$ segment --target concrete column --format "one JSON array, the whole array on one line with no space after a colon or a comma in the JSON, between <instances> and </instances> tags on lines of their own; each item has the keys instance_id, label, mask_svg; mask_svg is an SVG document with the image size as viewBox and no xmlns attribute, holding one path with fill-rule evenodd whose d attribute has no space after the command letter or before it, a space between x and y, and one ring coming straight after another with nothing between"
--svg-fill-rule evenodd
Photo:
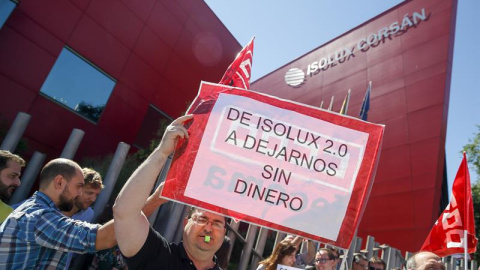
<instances>
[{"instance_id":1,"label":"concrete column","mask_svg":"<svg viewBox=\"0 0 480 270\"><path fill-rule=\"evenodd\" d=\"M105 187L99 195L94 205L94 214L93 221L95 222L103 211L110 197L123 165L129 150L130 146L126 143L120 142L114 155L106 175L103 179L103 183Z\"/></svg>"},{"instance_id":2,"label":"concrete column","mask_svg":"<svg viewBox=\"0 0 480 270\"><path fill-rule=\"evenodd\" d=\"M255 249L257 254L263 254L268 234L268 229L264 227L263 226L260 230L255 247ZM251 268L249 268L253 270L257 269L258 261L259 263L260 259L258 256L253 256L251 266Z\"/></svg>"},{"instance_id":3,"label":"concrete column","mask_svg":"<svg viewBox=\"0 0 480 270\"><path fill-rule=\"evenodd\" d=\"M21 185L17 188L12 197L10 201L11 205L19 203L26 199L41 169L45 162L46 156L45 154L36 151L28 163L25 169L21 178Z\"/></svg>"},{"instance_id":4,"label":"concrete column","mask_svg":"<svg viewBox=\"0 0 480 270\"><path fill-rule=\"evenodd\" d=\"M77 128L73 129L67 142L60 156L62 158L71 159L72 161L78 148L82 140L85 133L85 132Z\"/></svg>"},{"instance_id":5,"label":"concrete column","mask_svg":"<svg viewBox=\"0 0 480 270\"><path fill-rule=\"evenodd\" d=\"M253 246L257 231L258 231L258 226L252 225L250 225L248 231L247 230L246 242L243 248L240 261L238 266L238 270L246 270L249 262Z\"/></svg>"},{"instance_id":6,"label":"concrete column","mask_svg":"<svg viewBox=\"0 0 480 270\"><path fill-rule=\"evenodd\" d=\"M8 131L0 147L0 149L5 150L12 152L16 149L17 145L21 138L31 118L32 117L28 114L21 112L19 112L16 117L14 121Z\"/></svg>"}]
</instances>

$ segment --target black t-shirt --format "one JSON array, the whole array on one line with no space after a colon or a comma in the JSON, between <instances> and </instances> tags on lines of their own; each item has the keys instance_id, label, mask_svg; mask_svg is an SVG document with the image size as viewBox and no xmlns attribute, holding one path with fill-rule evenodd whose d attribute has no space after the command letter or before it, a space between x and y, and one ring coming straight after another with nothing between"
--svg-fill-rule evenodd
<instances>
[{"instance_id":1,"label":"black t-shirt","mask_svg":"<svg viewBox=\"0 0 480 270\"><path fill-rule=\"evenodd\" d=\"M126 258L129 270L132 269L152 269L159 270L157 269L176 270L197 270L193 263L188 257L181 241L179 244L172 243L168 243L167 240L151 227L150 228L147 238L144 244L137 254L129 258ZM221 270L217 263L215 265L211 270ZM216 263L216 257L213 258Z\"/></svg>"}]
</instances>

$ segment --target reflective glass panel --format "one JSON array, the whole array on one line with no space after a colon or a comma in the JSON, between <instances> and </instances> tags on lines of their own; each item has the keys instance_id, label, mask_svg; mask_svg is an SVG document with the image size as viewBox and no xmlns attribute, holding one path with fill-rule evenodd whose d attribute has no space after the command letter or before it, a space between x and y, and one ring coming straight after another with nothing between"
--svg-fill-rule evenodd
<instances>
[{"instance_id":1,"label":"reflective glass panel","mask_svg":"<svg viewBox=\"0 0 480 270\"><path fill-rule=\"evenodd\" d=\"M41 93L95 122L98 121L116 82L110 77L100 70L67 48L64 48L58 58L41 89Z\"/></svg>"}]
</instances>

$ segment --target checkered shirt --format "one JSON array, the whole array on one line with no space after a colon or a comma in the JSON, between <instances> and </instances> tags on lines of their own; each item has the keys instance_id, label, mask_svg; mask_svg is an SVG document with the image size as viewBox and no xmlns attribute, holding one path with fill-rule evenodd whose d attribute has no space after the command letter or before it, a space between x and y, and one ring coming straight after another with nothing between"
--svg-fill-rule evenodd
<instances>
[{"instance_id":1,"label":"checkered shirt","mask_svg":"<svg viewBox=\"0 0 480 270\"><path fill-rule=\"evenodd\" d=\"M0 269L64 269L66 262L68 252L83 253L95 251L95 243L97 231L99 225L74 220L63 215L48 196L41 192L37 191L34 195L23 203L9 215L0 227Z\"/></svg>"}]
</instances>

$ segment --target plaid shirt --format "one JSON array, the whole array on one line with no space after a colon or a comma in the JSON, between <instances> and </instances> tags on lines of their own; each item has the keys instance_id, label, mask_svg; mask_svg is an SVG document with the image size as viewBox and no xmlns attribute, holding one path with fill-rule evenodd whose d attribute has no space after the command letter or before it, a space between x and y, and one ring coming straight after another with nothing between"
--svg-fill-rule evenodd
<instances>
[{"instance_id":1,"label":"plaid shirt","mask_svg":"<svg viewBox=\"0 0 480 270\"><path fill-rule=\"evenodd\" d=\"M82 253L95 251L95 243L97 230L99 225L76 221L65 216L61 213L50 198L42 192L37 191L27 200L14 211L10 215L0 227L0 269L64 269L66 262L68 252Z\"/></svg>"}]
</instances>

